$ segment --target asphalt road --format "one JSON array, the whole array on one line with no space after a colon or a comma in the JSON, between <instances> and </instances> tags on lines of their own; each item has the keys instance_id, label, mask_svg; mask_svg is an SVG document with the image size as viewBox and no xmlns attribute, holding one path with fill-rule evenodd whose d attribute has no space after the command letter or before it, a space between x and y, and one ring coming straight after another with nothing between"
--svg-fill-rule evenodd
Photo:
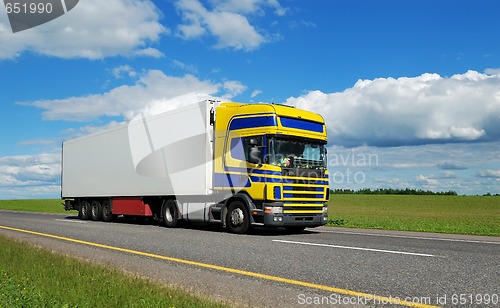
<instances>
[{"instance_id":1,"label":"asphalt road","mask_svg":"<svg viewBox=\"0 0 500 308\"><path fill-rule=\"evenodd\" d=\"M340 303L349 306L382 306L390 299L406 300L403 306L413 303L443 306L500 306L500 237L489 237L335 228L323 228L308 229L300 234L291 235L282 231L256 230L247 236L230 234L217 227L196 226L168 229L154 223L96 222L79 220L73 215L46 214L0 211L0 234L28 241L43 247L109 266L118 267L170 285L186 288L204 296L225 301L236 306L273 307L325 307ZM21 230L38 232L43 234L26 233ZM375 299L368 298L375 294Z\"/></svg>"}]
</instances>

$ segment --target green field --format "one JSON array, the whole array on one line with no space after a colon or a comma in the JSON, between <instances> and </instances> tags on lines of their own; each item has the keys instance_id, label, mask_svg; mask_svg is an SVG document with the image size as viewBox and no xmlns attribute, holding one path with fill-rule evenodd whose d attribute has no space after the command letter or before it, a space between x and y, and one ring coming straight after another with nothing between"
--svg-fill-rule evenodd
<instances>
[{"instance_id":1,"label":"green field","mask_svg":"<svg viewBox=\"0 0 500 308\"><path fill-rule=\"evenodd\" d=\"M500 236L500 196L450 196L416 195L374 195L352 194L332 194L329 203L329 225L345 227L434 232L462 234L487 235Z\"/></svg>"},{"instance_id":2,"label":"green field","mask_svg":"<svg viewBox=\"0 0 500 308\"><path fill-rule=\"evenodd\" d=\"M4 210L25 211L35 212L58 213L71 213L64 210L64 205L60 199L28 199L26 200L0 200L0 209Z\"/></svg>"},{"instance_id":3,"label":"green field","mask_svg":"<svg viewBox=\"0 0 500 308\"><path fill-rule=\"evenodd\" d=\"M144 279L124 274L117 270L91 264L68 257L60 255L0 236L0 307L4 308L19 307L228 307L225 305L200 298L184 291L168 288Z\"/></svg>"},{"instance_id":4,"label":"green field","mask_svg":"<svg viewBox=\"0 0 500 308\"><path fill-rule=\"evenodd\" d=\"M345 227L416 231L500 236L500 196L457 196L435 195L375 195L353 194L332 194L329 203L329 225ZM65 212L61 200L54 199L46 200L0 200L0 209L41 212L77 214L74 212Z\"/></svg>"}]
</instances>

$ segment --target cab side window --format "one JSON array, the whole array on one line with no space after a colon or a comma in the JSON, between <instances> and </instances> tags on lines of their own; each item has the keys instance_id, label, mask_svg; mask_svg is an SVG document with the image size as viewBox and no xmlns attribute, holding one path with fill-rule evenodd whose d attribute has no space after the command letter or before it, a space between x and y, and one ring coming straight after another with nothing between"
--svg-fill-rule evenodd
<instances>
[{"instance_id":1,"label":"cab side window","mask_svg":"<svg viewBox=\"0 0 500 308\"><path fill-rule=\"evenodd\" d=\"M258 159L258 161L262 161L263 155L262 148L263 140L263 136L251 136L245 137L235 138L231 139L230 146L230 155L233 159L245 161L255 163Z\"/></svg>"},{"instance_id":2,"label":"cab side window","mask_svg":"<svg viewBox=\"0 0 500 308\"><path fill-rule=\"evenodd\" d=\"M231 138L230 151L230 156L234 159L241 160L245 161L247 159L245 154L244 143L244 139L246 138L233 138L232 140Z\"/></svg>"}]
</instances>

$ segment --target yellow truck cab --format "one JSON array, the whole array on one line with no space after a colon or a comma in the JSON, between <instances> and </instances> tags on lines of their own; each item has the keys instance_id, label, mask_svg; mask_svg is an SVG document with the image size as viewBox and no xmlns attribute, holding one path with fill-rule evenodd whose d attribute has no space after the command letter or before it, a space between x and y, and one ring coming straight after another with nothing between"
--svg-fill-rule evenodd
<instances>
[{"instance_id":1,"label":"yellow truck cab","mask_svg":"<svg viewBox=\"0 0 500 308\"><path fill-rule=\"evenodd\" d=\"M246 232L249 225L284 227L291 231L300 231L307 227L313 227L324 225L328 219L326 203L329 197L329 188L326 147L327 137L324 119L320 115L288 106L271 104L253 104L223 103L216 109L215 132L214 189L220 191L232 191L231 197L225 200L225 211L212 211L213 218L227 217L222 222L233 232L239 233Z\"/></svg>"}]
</instances>

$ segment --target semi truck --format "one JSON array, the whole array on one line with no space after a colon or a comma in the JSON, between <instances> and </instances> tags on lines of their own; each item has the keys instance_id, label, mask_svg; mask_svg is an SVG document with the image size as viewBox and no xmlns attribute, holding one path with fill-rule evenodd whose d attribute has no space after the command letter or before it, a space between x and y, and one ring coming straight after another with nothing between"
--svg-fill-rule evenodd
<instances>
[{"instance_id":1,"label":"semi truck","mask_svg":"<svg viewBox=\"0 0 500 308\"><path fill-rule=\"evenodd\" d=\"M286 229L290 232L300 232L306 228L324 225L328 220L327 201L330 195L327 165L327 134L323 117L319 114L285 105L269 104L245 104L209 99L168 111L149 114L142 113L130 121L102 131L63 142L62 148L61 196L66 210L77 210L80 219L110 221L121 215L128 217L149 217L168 227L174 228L181 222L203 222L220 224L232 233L243 234L256 226Z\"/></svg>"}]
</instances>

